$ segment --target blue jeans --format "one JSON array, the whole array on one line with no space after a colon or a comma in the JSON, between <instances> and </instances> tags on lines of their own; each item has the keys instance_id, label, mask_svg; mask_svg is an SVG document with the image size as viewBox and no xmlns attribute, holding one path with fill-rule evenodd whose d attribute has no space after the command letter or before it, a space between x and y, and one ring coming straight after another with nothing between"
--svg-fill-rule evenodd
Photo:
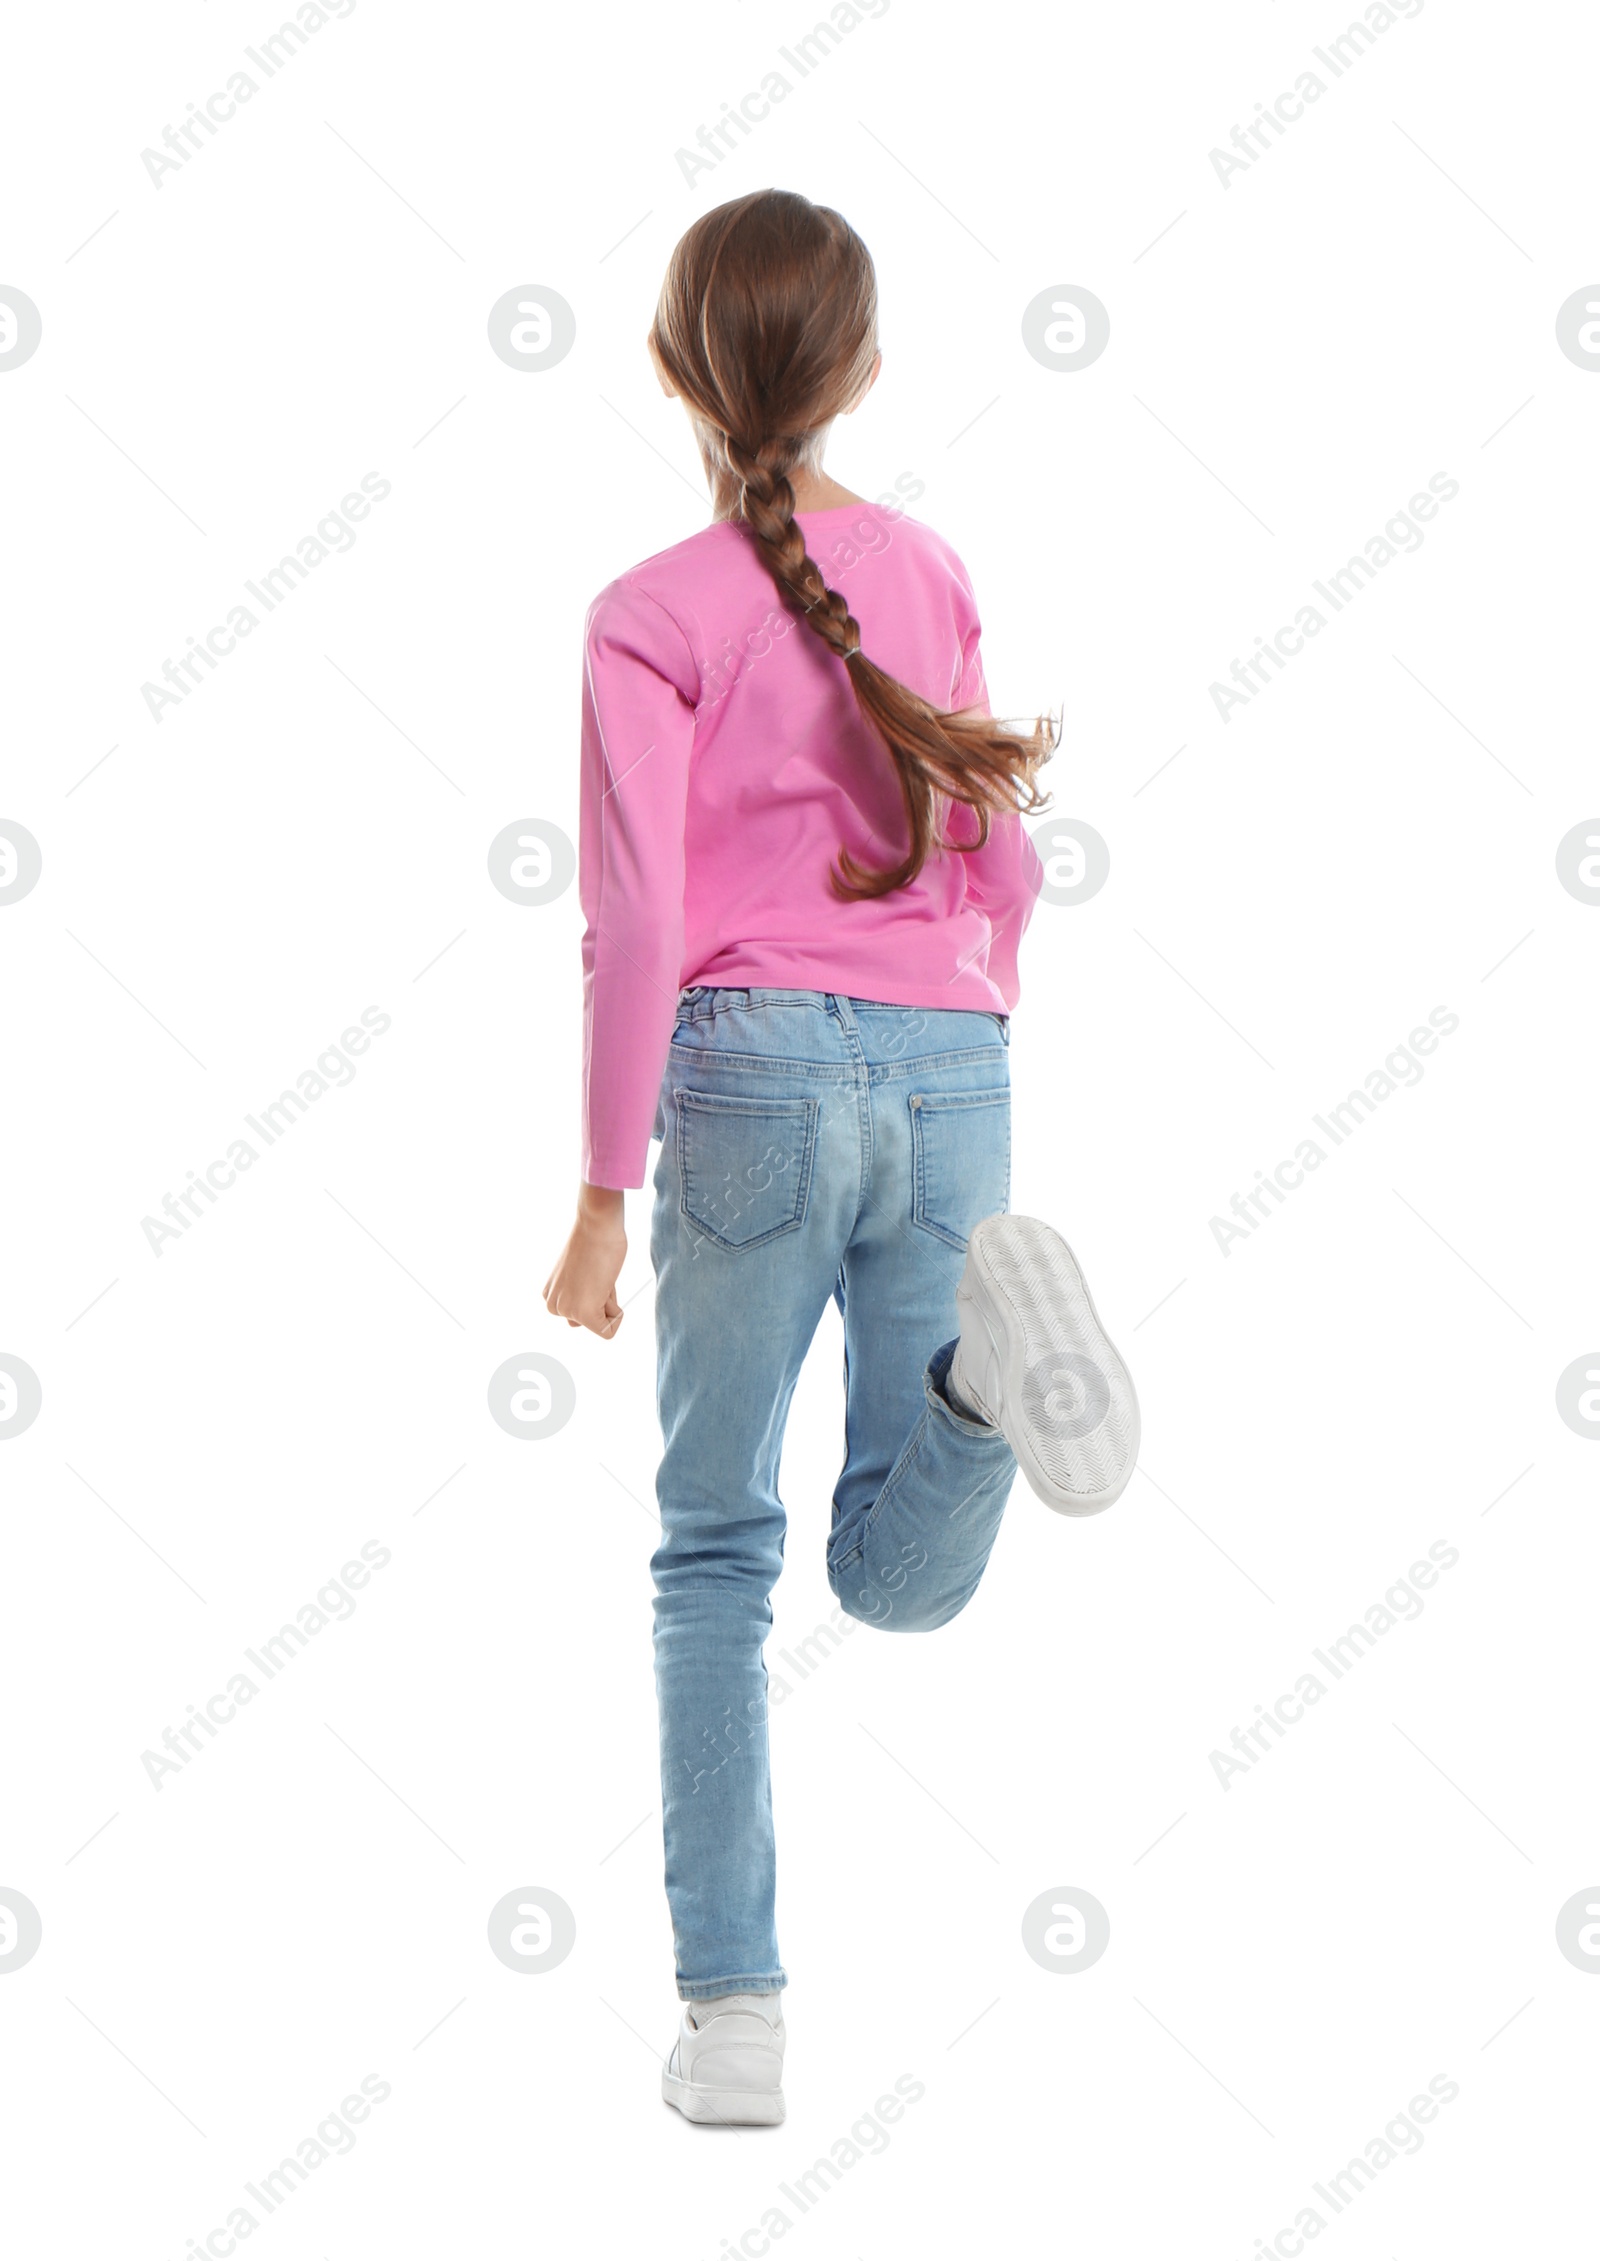
<instances>
[{"instance_id":1,"label":"blue jeans","mask_svg":"<svg viewBox=\"0 0 1600 2261\"><path fill-rule=\"evenodd\" d=\"M845 1448L827 1543L827 1577L844 1612L890 1632L923 1632L946 1623L970 1600L988 1560L1017 1466L1002 1434L955 1411L943 1391L959 1328L954 1296L972 1226L1009 1205L1009 1023L973 1009L914 1009L814 990L697 988L682 991L661 1090L651 1232L663 1454L656 1483L662 1535L652 1561L666 1878L680 1998L784 1987L775 1928L775 1865L763 1652L787 1529L777 1481L785 1424L800 1369L830 1295L844 1320Z\"/></svg>"}]
</instances>

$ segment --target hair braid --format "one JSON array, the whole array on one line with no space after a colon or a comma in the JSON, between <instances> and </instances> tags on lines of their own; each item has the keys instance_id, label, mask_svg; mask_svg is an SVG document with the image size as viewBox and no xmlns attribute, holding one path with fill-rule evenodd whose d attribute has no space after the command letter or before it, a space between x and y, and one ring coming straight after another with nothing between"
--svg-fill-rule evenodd
<instances>
[{"instance_id":1,"label":"hair braid","mask_svg":"<svg viewBox=\"0 0 1600 2261\"><path fill-rule=\"evenodd\" d=\"M726 434L722 444L731 469L740 482L740 511L761 549L769 571L800 614L839 658L853 657L860 648L860 630L844 599L826 586L822 573L807 552L804 536L796 520L794 492L788 474L800 454L801 442L773 439L752 447Z\"/></svg>"}]
</instances>

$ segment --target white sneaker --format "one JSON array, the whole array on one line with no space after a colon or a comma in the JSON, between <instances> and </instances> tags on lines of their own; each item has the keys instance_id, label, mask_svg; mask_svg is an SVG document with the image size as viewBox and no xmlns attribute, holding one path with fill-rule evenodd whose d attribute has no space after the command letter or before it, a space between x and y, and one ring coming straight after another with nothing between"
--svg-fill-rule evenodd
<instances>
[{"instance_id":1,"label":"white sneaker","mask_svg":"<svg viewBox=\"0 0 1600 2261\"><path fill-rule=\"evenodd\" d=\"M1034 1492L1057 1512L1082 1515L1100 1511L1117 1500L1135 1469L1140 1435L1139 1411L1131 1377L1100 1323L1073 1253L1053 1227L1037 1219L1002 1213L981 1220L969 1237L965 1265L956 1295L962 1330L949 1372L951 1395L1003 1432Z\"/></svg>"},{"instance_id":2,"label":"white sneaker","mask_svg":"<svg viewBox=\"0 0 1600 2261\"><path fill-rule=\"evenodd\" d=\"M665 2063L662 2076L662 2097L693 2122L737 2125L777 2125L786 2118L781 2079L786 2030L776 1995L734 1994L684 2004L679 2034Z\"/></svg>"}]
</instances>

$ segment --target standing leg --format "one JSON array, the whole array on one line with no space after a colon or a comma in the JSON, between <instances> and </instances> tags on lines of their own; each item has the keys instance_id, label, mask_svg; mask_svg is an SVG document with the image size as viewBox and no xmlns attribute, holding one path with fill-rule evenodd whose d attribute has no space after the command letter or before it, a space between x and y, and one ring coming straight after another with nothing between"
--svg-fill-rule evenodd
<instances>
[{"instance_id":1,"label":"standing leg","mask_svg":"<svg viewBox=\"0 0 1600 2261\"><path fill-rule=\"evenodd\" d=\"M686 2002L784 1987L775 1928L775 1858L763 1652L786 1531L777 1478L785 1425L800 1368L835 1280L861 1182L861 1111L823 1012L804 1006L717 1004L679 1028L662 1087L665 1131L655 1172L652 1234L663 1455L657 1481L662 1540L652 1559L666 1885L673 1926L678 1992Z\"/></svg>"}]
</instances>

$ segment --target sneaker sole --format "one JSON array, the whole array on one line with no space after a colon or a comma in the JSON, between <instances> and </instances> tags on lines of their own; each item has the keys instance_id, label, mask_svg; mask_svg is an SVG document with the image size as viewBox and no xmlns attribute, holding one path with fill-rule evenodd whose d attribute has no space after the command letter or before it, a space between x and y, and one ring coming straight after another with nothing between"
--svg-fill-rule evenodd
<instances>
[{"instance_id":1,"label":"sneaker sole","mask_svg":"<svg viewBox=\"0 0 1600 2261\"><path fill-rule=\"evenodd\" d=\"M785 2105L781 2089L770 2091L733 2090L701 2088L663 2069L662 2099L674 2106L688 2119L699 2124L742 2125L778 2125L785 2120Z\"/></svg>"},{"instance_id":2,"label":"sneaker sole","mask_svg":"<svg viewBox=\"0 0 1600 2261\"><path fill-rule=\"evenodd\" d=\"M1141 1419L1131 1375L1104 1331L1073 1251L1053 1228L1039 1220L1003 1213L981 1221L969 1238L967 1257L986 1297L1002 1315L1004 1432L1034 1493L1056 1512L1078 1516L1101 1512L1122 1494L1137 1464ZM1029 1374L1048 1378L1052 1358L1086 1359L1094 1372L1083 1380L1093 1398L1103 1386L1106 1406L1089 1428L1077 1428L1084 1415L1055 1416L1053 1389L1028 1387ZM958 1287L957 1306L974 1305L983 1318L983 1301ZM1117 1444L1108 1456L1106 1429ZM1098 1436L1099 1451L1083 1449Z\"/></svg>"}]
</instances>

